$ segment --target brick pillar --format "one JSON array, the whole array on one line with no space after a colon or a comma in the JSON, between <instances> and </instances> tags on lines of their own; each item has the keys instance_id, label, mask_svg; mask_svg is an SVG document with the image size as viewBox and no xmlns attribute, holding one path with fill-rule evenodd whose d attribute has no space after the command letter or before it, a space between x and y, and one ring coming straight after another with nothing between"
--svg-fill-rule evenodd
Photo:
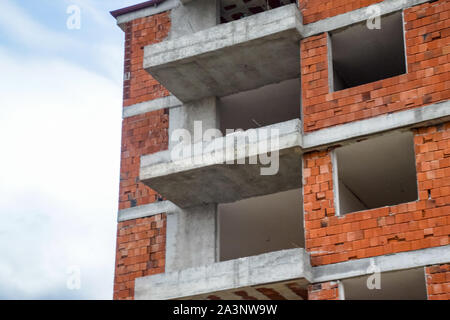
<instances>
[{"instance_id":1,"label":"brick pillar","mask_svg":"<svg viewBox=\"0 0 450 320\"><path fill-rule=\"evenodd\" d=\"M426 283L427 289L427 296L429 300L450 300L450 264L445 264L441 265L436 265L430 266L425 268Z\"/></svg>"},{"instance_id":2,"label":"brick pillar","mask_svg":"<svg viewBox=\"0 0 450 320\"><path fill-rule=\"evenodd\" d=\"M166 214L160 214L155 216L127 221L119 223L117 231L116 264L114 287L114 299L134 299L134 280L138 277L164 272L165 268ZM149 188L139 181L140 156L159 152L168 148L168 127L169 115L164 109L125 118L122 124L122 141L119 204L119 210L147 204L157 201L159 196L155 191ZM125 70L123 104L125 108L135 104L163 97L170 93L163 87L143 69L143 47L161 41L168 36L170 25L169 12L164 12L159 14L134 20L125 25Z\"/></svg>"}]
</instances>

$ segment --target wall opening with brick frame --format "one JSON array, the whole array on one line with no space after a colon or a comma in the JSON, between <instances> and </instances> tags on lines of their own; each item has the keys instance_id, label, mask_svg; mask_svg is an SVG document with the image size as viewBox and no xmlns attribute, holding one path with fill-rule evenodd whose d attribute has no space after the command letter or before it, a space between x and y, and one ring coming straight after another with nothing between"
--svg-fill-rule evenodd
<instances>
[{"instance_id":1,"label":"wall opening with brick frame","mask_svg":"<svg viewBox=\"0 0 450 320\"><path fill-rule=\"evenodd\" d=\"M289 191L251 198L228 204L219 204L218 208L219 218L219 260L223 261L261 254L285 249L298 248L304 248L304 243L302 193L300 189L295 189Z\"/></svg>"},{"instance_id":2,"label":"wall opening with brick frame","mask_svg":"<svg viewBox=\"0 0 450 320\"><path fill-rule=\"evenodd\" d=\"M403 11L405 24L405 42L408 73L346 89L334 92L330 90L328 81L329 77L328 41L325 33L307 38L301 41L302 116L305 133L337 125L428 105L450 98L450 94L448 72L450 65L447 58L449 50L448 1L440 0L408 8Z\"/></svg>"},{"instance_id":3,"label":"wall opening with brick frame","mask_svg":"<svg viewBox=\"0 0 450 320\"><path fill-rule=\"evenodd\" d=\"M353 278L342 280L344 295L346 300L426 300L427 298L424 267L412 269L390 272L379 273L377 274L373 273L366 276ZM371 289L367 286L371 284Z\"/></svg>"},{"instance_id":4,"label":"wall opening with brick frame","mask_svg":"<svg viewBox=\"0 0 450 320\"><path fill-rule=\"evenodd\" d=\"M361 211L339 216L335 215L331 151L327 150L305 154L303 174L304 182L304 206L306 249L311 255L311 263L315 266L400 252L447 245L450 243L450 208L448 204L450 199L450 123L440 125L414 129L414 141L419 200L381 208Z\"/></svg>"},{"instance_id":5,"label":"wall opening with brick frame","mask_svg":"<svg viewBox=\"0 0 450 320\"><path fill-rule=\"evenodd\" d=\"M330 91L337 91L377 81L406 73L406 60L404 46L404 36L402 11L380 17L379 24L380 29L369 29L368 22L359 23L329 33L329 41L331 42L329 55L332 62L328 67L333 69L329 74L330 78Z\"/></svg>"},{"instance_id":6,"label":"wall opening with brick frame","mask_svg":"<svg viewBox=\"0 0 450 320\"><path fill-rule=\"evenodd\" d=\"M397 132L372 138L335 149L333 155L333 171L334 177L335 203L337 215L342 215L353 212L410 202L418 199L413 135L411 131Z\"/></svg>"},{"instance_id":7,"label":"wall opening with brick frame","mask_svg":"<svg viewBox=\"0 0 450 320\"><path fill-rule=\"evenodd\" d=\"M223 134L226 134L226 129L241 129L246 130L252 128L256 128L270 125L294 119L299 119L301 108L299 96L300 96L300 83L299 79L292 79L275 84L271 84L260 88L238 93L220 98L220 114L221 130Z\"/></svg>"}]
</instances>

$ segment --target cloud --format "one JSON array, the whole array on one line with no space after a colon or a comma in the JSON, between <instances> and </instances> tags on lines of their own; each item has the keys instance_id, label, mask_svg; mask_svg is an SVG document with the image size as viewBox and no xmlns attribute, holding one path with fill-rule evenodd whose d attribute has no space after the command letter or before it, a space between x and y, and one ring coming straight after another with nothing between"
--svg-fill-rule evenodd
<instances>
[{"instance_id":1,"label":"cloud","mask_svg":"<svg viewBox=\"0 0 450 320\"><path fill-rule=\"evenodd\" d=\"M8 30L3 34L12 40L18 42L23 45L30 46L38 46L49 50L54 49L68 49L77 47L80 44L62 33L51 30L36 21L32 16L9 0L2 0L0 14L0 27L4 30Z\"/></svg>"},{"instance_id":2,"label":"cloud","mask_svg":"<svg viewBox=\"0 0 450 320\"><path fill-rule=\"evenodd\" d=\"M0 70L9 76L0 79L0 146L2 151L0 159L0 220L0 298L51 299L93 298L108 299L112 298L112 286L114 266L117 201L119 173L121 116L121 86L113 81L61 58L31 59L13 53L6 48L0 46ZM67 269L71 266L79 266L81 270L81 290L69 291L66 285L68 278Z\"/></svg>"}]
</instances>

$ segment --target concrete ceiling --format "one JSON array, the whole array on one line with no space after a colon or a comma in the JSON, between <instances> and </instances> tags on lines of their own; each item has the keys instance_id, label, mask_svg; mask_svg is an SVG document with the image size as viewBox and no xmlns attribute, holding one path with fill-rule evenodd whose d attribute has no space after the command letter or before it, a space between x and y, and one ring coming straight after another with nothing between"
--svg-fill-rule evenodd
<instances>
[{"instance_id":1,"label":"concrete ceiling","mask_svg":"<svg viewBox=\"0 0 450 320\"><path fill-rule=\"evenodd\" d=\"M414 269L393 272L381 273L380 290L376 289L370 290L367 287L367 280L369 276L360 277L343 280L345 295L345 300L427 300L425 281L424 268L418 268Z\"/></svg>"},{"instance_id":2,"label":"concrete ceiling","mask_svg":"<svg viewBox=\"0 0 450 320\"><path fill-rule=\"evenodd\" d=\"M221 22L224 23L235 20L271 9L275 8L292 3L296 3L296 0L221 0Z\"/></svg>"},{"instance_id":3,"label":"concrete ceiling","mask_svg":"<svg viewBox=\"0 0 450 320\"><path fill-rule=\"evenodd\" d=\"M345 146L336 150L337 154L339 180L345 184L368 208L374 208L417 200L417 184L415 164L415 156L412 132L398 132L381 136Z\"/></svg>"},{"instance_id":4,"label":"concrete ceiling","mask_svg":"<svg viewBox=\"0 0 450 320\"><path fill-rule=\"evenodd\" d=\"M270 85L257 89L243 92L236 94L224 97L220 99L220 109L221 129L224 133L226 129L241 129L246 130L252 128L256 128L282 122L293 119L300 119L300 79L293 79Z\"/></svg>"},{"instance_id":5,"label":"concrete ceiling","mask_svg":"<svg viewBox=\"0 0 450 320\"><path fill-rule=\"evenodd\" d=\"M331 33L333 64L334 71L337 72L343 82L345 83L344 87L351 87L371 82L401 74L406 73L406 60L404 52L403 23L401 11L393 14L381 17L381 29L368 29L366 22L353 25ZM337 85L335 90L340 89Z\"/></svg>"},{"instance_id":6,"label":"concrete ceiling","mask_svg":"<svg viewBox=\"0 0 450 320\"><path fill-rule=\"evenodd\" d=\"M281 250L299 247L304 247L302 192L301 188L288 191L247 199L232 203L219 205L220 261L228 260Z\"/></svg>"}]
</instances>

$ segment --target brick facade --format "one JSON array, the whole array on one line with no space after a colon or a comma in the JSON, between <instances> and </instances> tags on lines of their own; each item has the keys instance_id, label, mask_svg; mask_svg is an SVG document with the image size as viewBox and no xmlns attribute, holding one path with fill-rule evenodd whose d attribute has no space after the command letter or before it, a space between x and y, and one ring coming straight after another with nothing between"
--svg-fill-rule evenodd
<instances>
[{"instance_id":1,"label":"brick facade","mask_svg":"<svg viewBox=\"0 0 450 320\"><path fill-rule=\"evenodd\" d=\"M143 68L144 47L164 40L168 36L171 25L169 12L164 12L159 14L134 20L125 24L125 60L124 69L125 75L129 74L129 81L125 77L124 85L123 103L124 107L162 97L169 95L168 91L163 87L150 75Z\"/></svg>"},{"instance_id":2,"label":"brick facade","mask_svg":"<svg viewBox=\"0 0 450 320\"><path fill-rule=\"evenodd\" d=\"M114 299L132 299L134 296L134 280L139 277L160 273L164 272L165 262L166 221L165 214L160 214L155 216L121 222L118 225L116 251L116 270L114 288Z\"/></svg>"},{"instance_id":3,"label":"brick facade","mask_svg":"<svg viewBox=\"0 0 450 320\"><path fill-rule=\"evenodd\" d=\"M405 10L405 32L408 73L390 78L330 93L328 82L328 63L327 34L322 34L305 39L301 41L301 62L302 100L304 131L309 132L337 125L381 115L423 106L450 98L450 21L449 17L450 5L448 1L442 0L413 7Z\"/></svg>"},{"instance_id":4,"label":"brick facade","mask_svg":"<svg viewBox=\"0 0 450 320\"><path fill-rule=\"evenodd\" d=\"M450 264L446 264L444 265L438 265L430 266L425 268L426 276L427 294L429 300L450 300Z\"/></svg>"},{"instance_id":5,"label":"brick facade","mask_svg":"<svg viewBox=\"0 0 450 320\"><path fill-rule=\"evenodd\" d=\"M415 145L419 200L393 206L351 213L339 217L335 215L333 185L332 165L330 151L312 152L304 155L304 209L306 240L306 249L310 252L312 264L316 266L376 256L445 245L450 244L450 122L444 125L427 127L415 130Z\"/></svg>"},{"instance_id":6,"label":"brick facade","mask_svg":"<svg viewBox=\"0 0 450 320\"><path fill-rule=\"evenodd\" d=\"M417 201L386 207L352 213L339 217L335 215L331 150L309 152L303 156L304 221L306 242L306 250L310 253L312 266L316 266L394 253L440 246L450 244L450 122L442 125L414 129L414 138L419 197ZM327 34L321 34L304 39L300 42L303 121L304 133L376 116L423 106L448 99L450 95L450 2L440 0L404 10L405 24L405 36L408 73L402 75L331 93L328 86L328 61ZM151 217L119 222L117 232L116 263L114 286L114 299L134 299L134 280L138 277L165 272L166 214L160 214ZM168 149L168 110L158 110L123 119L119 206L120 210L148 204L159 200L159 195L139 181L140 157ZM169 95L168 91L143 69L143 47L164 40L170 32L170 11L125 23L125 70L123 108ZM300 7L305 24L377 3L382 0L300 0ZM449 265L426 267L428 299L449 299ZM339 282L308 285L309 300L339 300Z\"/></svg>"},{"instance_id":7,"label":"brick facade","mask_svg":"<svg viewBox=\"0 0 450 320\"><path fill-rule=\"evenodd\" d=\"M138 277L164 272L165 262L166 221L165 213L151 217L126 221L118 223L116 253L116 265L114 285L114 299L134 299L134 280ZM122 142L119 199L119 210L156 202L160 196L154 191L139 181L140 160L141 156L168 149L168 113L164 109L125 118L122 124ZM131 105L169 95L168 91L149 75L143 68L143 47L161 41L167 37L170 30L169 12L164 12L159 14L134 20L125 24L125 74L129 74L129 79L124 78L124 89L123 104L125 108Z\"/></svg>"}]
</instances>

